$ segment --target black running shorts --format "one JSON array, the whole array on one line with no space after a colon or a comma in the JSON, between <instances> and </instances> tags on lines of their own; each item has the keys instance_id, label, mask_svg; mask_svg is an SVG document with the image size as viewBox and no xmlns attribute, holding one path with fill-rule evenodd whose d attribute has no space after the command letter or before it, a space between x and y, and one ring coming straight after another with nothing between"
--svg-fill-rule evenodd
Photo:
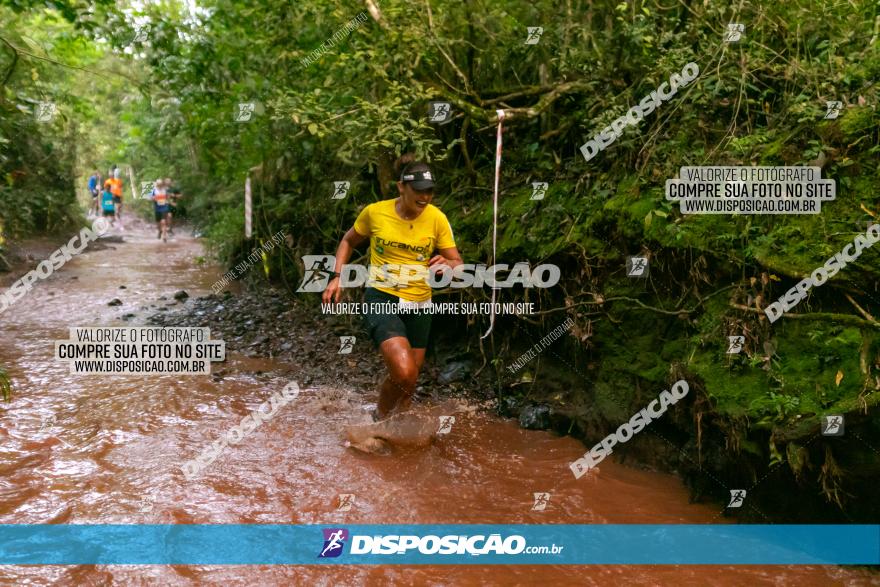
<instances>
[{"instance_id":1,"label":"black running shorts","mask_svg":"<svg viewBox=\"0 0 880 587\"><path fill-rule=\"evenodd\" d=\"M404 313L387 312L387 307L376 307L381 305L390 304L396 307L399 303L400 297L372 288L366 288L364 301L367 305L364 314L365 325L373 341L378 346L387 339L398 336L406 337L409 341L411 348L422 349L427 347L430 332L431 320L431 314L423 311L411 311Z\"/></svg>"}]
</instances>

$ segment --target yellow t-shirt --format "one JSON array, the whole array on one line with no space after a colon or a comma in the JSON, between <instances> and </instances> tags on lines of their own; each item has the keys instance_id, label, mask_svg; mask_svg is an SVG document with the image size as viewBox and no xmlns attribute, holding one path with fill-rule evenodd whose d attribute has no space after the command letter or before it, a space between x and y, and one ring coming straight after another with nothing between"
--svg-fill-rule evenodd
<instances>
[{"instance_id":1,"label":"yellow t-shirt","mask_svg":"<svg viewBox=\"0 0 880 587\"><path fill-rule=\"evenodd\" d=\"M447 249L455 246L454 238L448 219L437 207L429 204L418 217L410 221L402 219L395 210L395 199L373 203L364 208L354 223L354 230L362 236L370 237L370 252L371 278L388 285L373 285L377 289L409 301L425 301L431 299L431 289L424 277L427 273L428 262L436 249ZM409 272L407 283L398 283L400 272L398 265L418 266L422 273L418 276L413 269ZM377 270L384 265L390 265L384 273Z\"/></svg>"}]
</instances>

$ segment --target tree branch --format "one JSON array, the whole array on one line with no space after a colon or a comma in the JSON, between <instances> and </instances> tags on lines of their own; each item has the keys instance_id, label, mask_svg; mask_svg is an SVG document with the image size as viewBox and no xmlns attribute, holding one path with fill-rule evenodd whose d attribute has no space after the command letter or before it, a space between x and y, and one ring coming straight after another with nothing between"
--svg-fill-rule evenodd
<instances>
[{"instance_id":1,"label":"tree branch","mask_svg":"<svg viewBox=\"0 0 880 587\"><path fill-rule=\"evenodd\" d=\"M13 58L12 62L2 83L0 86L5 86L11 77L14 71L17 64L19 58L18 51L9 41L2 37L0 37L0 41L3 41L13 52Z\"/></svg>"},{"instance_id":2,"label":"tree branch","mask_svg":"<svg viewBox=\"0 0 880 587\"><path fill-rule=\"evenodd\" d=\"M467 76L462 72L440 44L438 39L435 33L431 8L429 0L425 0L425 4L427 12L429 27L434 43L437 48L452 67L464 84L466 94L473 96L474 95L469 83Z\"/></svg>"},{"instance_id":3,"label":"tree branch","mask_svg":"<svg viewBox=\"0 0 880 587\"><path fill-rule=\"evenodd\" d=\"M870 322L849 314L825 313L812 313L806 314L784 313L782 317L789 319L816 321L828 320L854 326L880 328L880 323L876 322ZM731 303L730 307L747 312L760 314L764 315L764 311L739 304Z\"/></svg>"},{"instance_id":4,"label":"tree branch","mask_svg":"<svg viewBox=\"0 0 880 587\"><path fill-rule=\"evenodd\" d=\"M17 53L25 56L44 61L67 68L81 71L108 79L112 79L106 74L101 72L78 66L72 65L47 57L34 54L12 45L7 39L0 37L0 39ZM114 72L113 75L119 76L127 79L143 90L145 86L141 82L122 73Z\"/></svg>"},{"instance_id":5,"label":"tree branch","mask_svg":"<svg viewBox=\"0 0 880 587\"><path fill-rule=\"evenodd\" d=\"M872 323L877 324L877 320L870 314L865 310L851 297L849 293L844 293L845 296L862 316L868 321Z\"/></svg>"},{"instance_id":6,"label":"tree branch","mask_svg":"<svg viewBox=\"0 0 880 587\"><path fill-rule=\"evenodd\" d=\"M595 82L584 80L578 80L562 83L552 87L532 106L527 107L505 108L505 120L512 119L531 119L537 117L550 107L559 98L568 94L581 92L592 87ZM428 82L428 86L433 90L432 97L444 98L452 103L476 122L493 125L497 123L497 115L494 110L487 110L457 97L450 97L434 84ZM484 105L503 100L499 98L487 102L481 101ZM486 130L482 128L476 132Z\"/></svg>"}]
</instances>

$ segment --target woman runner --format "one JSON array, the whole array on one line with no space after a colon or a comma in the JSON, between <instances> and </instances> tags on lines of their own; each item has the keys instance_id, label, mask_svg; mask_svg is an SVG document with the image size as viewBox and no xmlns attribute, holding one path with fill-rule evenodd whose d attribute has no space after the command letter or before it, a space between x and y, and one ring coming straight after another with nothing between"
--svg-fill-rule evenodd
<instances>
[{"instance_id":1,"label":"woman runner","mask_svg":"<svg viewBox=\"0 0 880 587\"><path fill-rule=\"evenodd\" d=\"M445 215L432 204L434 181L429 166L407 153L396 162L398 197L369 204L361 213L338 245L333 276L323 294L323 302L339 302L341 295L340 272L351 256L353 250L366 241L370 241L370 280L363 300L369 305L364 317L370 336L381 352L389 373L381 386L377 408L373 415L374 419L383 419L396 410L404 410L409 406L424 359L431 326L431 313L421 310L431 302L431 288L426 280L429 270L441 273L463 263L454 241L453 232ZM398 266L388 268L379 277L377 269L383 265ZM392 304L404 312L390 312L388 304Z\"/></svg>"}]
</instances>

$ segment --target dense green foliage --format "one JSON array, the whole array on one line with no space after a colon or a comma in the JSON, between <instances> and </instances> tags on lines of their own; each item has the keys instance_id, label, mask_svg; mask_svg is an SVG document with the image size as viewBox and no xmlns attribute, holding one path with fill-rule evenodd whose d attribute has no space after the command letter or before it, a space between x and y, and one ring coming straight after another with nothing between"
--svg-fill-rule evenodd
<instances>
[{"instance_id":1,"label":"dense green foliage","mask_svg":"<svg viewBox=\"0 0 880 587\"><path fill-rule=\"evenodd\" d=\"M101 112L88 145L97 149L94 161L127 160L145 180L166 175L181 179L191 218L200 223L223 260L232 263L253 244L243 241L243 184L248 173L254 179L257 239L283 229L293 238L294 249L269 255L270 277L292 283L298 279L300 254L330 252L363 205L392 194L392 161L409 149L432 160L441 182L435 201L451 220L460 249L467 261L490 261L496 108L506 109L498 250L499 261L555 262L563 268L563 284L550 292L527 294L545 313L529 319L499 321L496 367L517 355L511 336L536 339L570 315L578 321L565 350L586 382L567 391L562 402L597 409L608 422L627 419L640 399L634 389L660 390L673 374L687 373L698 383L702 406L742 437L770 430L770 446L741 443L769 461L780 453L773 440L816 434L817 414L869 409L880 396L879 250L869 250L792 312L771 326L760 310L853 239L861 221L880 218L880 119L876 81L880 75L880 10L876 2L710 2L510 1L504 2L388 1L299 2L208 0L193 14L177 1L152 4L137 11L106 8L88 16L83 34L95 40L109 61L124 59L131 82L116 76L117 91L69 98ZM837 182L837 200L826 203L820 216L684 216L664 198L664 185L683 165L809 165ZM577 148L689 62L698 63L701 76L588 162ZM429 125L425 112L429 100L450 100L456 115L450 125ZM625 278L624 257L641 252L651 258L650 280ZM302 61L349 22L359 23L312 63ZM744 23L744 37L737 43L722 42L727 23ZM727 335L746 334L744 353L727 356ZM826 99L844 101L839 119L823 120ZM351 181L350 196L332 201L332 181ZM532 180L550 182L544 201L530 200ZM256 104L250 122L235 121L239 103ZM526 45L527 27L544 27L539 43ZM136 23L151 25L146 39L131 42ZM488 297L488 290L454 295ZM99 124L110 115L118 127ZM3 125L4 138L18 131Z\"/></svg>"},{"instance_id":2,"label":"dense green foliage","mask_svg":"<svg viewBox=\"0 0 880 587\"><path fill-rule=\"evenodd\" d=\"M124 85L113 81L112 65L121 63L86 35L97 31L95 18L82 5L62 1L49 3L53 10L46 10L47 3L27 1L0 2L0 236L20 236L37 232L54 232L79 221L80 211L76 206L77 196L84 188L78 174L99 164L94 152L101 147L95 129L99 127L99 120L111 114L113 101L108 99ZM41 104L49 104L54 110L41 112Z\"/></svg>"}]
</instances>

